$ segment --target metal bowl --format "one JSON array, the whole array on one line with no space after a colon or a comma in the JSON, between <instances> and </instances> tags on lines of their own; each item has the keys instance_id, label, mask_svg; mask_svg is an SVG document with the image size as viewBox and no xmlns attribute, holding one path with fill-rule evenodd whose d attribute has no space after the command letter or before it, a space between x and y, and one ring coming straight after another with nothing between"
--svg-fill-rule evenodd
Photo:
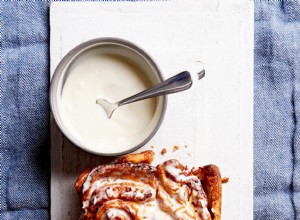
<instances>
[{"instance_id":1,"label":"metal bowl","mask_svg":"<svg viewBox=\"0 0 300 220\"><path fill-rule=\"evenodd\" d=\"M61 109L61 98L65 83L69 74L69 69L76 60L90 50L101 50L113 54L127 57L129 59L133 60L141 66L145 70L144 73L152 86L157 84L163 81L163 77L159 68L153 59L142 49L138 46L128 41L117 38L98 38L83 43L71 50L60 62L55 71L50 84L50 105L53 116L61 132L74 144L85 151L95 154L105 156L120 156L134 151L145 145L155 134L158 130L163 120L166 109L167 100L165 95L157 98L154 116L151 121L152 125L148 133L143 137L141 142L134 146L128 146L127 150L119 152L102 152L79 140L67 127Z\"/></svg>"}]
</instances>

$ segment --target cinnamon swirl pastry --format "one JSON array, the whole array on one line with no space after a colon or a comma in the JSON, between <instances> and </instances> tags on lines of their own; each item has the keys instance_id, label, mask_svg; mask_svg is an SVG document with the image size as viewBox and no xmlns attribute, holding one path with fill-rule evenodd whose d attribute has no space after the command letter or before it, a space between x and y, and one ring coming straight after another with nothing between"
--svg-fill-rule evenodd
<instances>
[{"instance_id":1,"label":"cinnamon swirl pastry","mask_svg":"<svg viewBox=\"0 0 300 220\"><path fill-rule=\"evenodd\" d=\"M163 162L156 167L150 165L155 154L151 151L148 151L137 154L131 154L119 159L115 164L105 165L101 165L91 170L84 171L78 178L74 186L79 193L82 204L82 213L80 220L173 220L221 220L221 214L222 181L218 167L214 165L210 165L202 167L189 169L178 161L174 159Z\"/></svg>"}]
</instances>

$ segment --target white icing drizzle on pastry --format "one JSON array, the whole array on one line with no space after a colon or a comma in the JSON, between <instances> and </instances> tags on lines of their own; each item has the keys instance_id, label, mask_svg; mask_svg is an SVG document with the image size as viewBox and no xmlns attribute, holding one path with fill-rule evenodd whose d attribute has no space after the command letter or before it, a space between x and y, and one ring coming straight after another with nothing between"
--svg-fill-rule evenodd
<instances>
[{"instance_id":1,"label":"white icing drizzle on pastry","mask_svg":"<svg viewBox=\"0 0 300 220\"><path fill-rule=\"evenodd\" d=\"M122 178L122 172L116 171L113 173L118 177L109 175L93 180L93 174L97 171L98 167L91 171L83 185L82 192L85 196L82 202L82 209L86 211L91 209L98 213L100 209L104 214L99 218L94 218L109 220L119 219L118 217L122 216L122 219L133 219L132 216L134 212L134 219L143 220L198 220L212 220L207 207L207 199L202 187L201 182L197 176L191 174L190 170L186 168L179 168L181 164L176 160L170 160L158 166L156 174L157 184L153 186L147 183L147 176L142 176L138 179L128 179L130 175L126 173L127 178ZM158 169L164 169L163 173ZM136 166L134 164L129 167Z\"/></svg>"}]
</instances>

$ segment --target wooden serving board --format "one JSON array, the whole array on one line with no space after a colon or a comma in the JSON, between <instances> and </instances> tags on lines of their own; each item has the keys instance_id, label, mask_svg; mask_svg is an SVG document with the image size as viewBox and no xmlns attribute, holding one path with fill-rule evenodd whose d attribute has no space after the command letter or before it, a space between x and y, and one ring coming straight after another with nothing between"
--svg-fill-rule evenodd
<instances>
[{"instance_id":1,"label":"wooden serving board","mask_svg":"<svg viewBox=\"0 0 300 220\"><path fill-rule=\"evenodd\" d=\"M200 60L204 65L206 70L206 77L199 82L195 82L190 90L169 96L166 115L162 125L156 135L140 150L153 149L157 155L154 164L170 158L176 158L190 166L200 166L212 163L218 165L223 176L227 176L231 179L223 188L223 209L222 220L239 219L248 220L253 219L253 135L252 127L253 115L253 2L230 0L225 1L209 0L170 0L168 1L141 1L127 2L123 1L105 2L52 2L50 13L51 37L51 76L62 57L74 47L84 41L100 37L118 37L134 42L151 54L158 64L166 78L186 69L195 73ZM96 156L85 152L72 145L60 132L52 118L51 121L51 219L78 219L80 212L79 198L73 186L78 175L88 167L111 162L114 158ZM167 152L163 157L160 153L162 148L166 148ZM180 147L176 152L172 151L174 144Z\"/></svg>"}]
</instances>

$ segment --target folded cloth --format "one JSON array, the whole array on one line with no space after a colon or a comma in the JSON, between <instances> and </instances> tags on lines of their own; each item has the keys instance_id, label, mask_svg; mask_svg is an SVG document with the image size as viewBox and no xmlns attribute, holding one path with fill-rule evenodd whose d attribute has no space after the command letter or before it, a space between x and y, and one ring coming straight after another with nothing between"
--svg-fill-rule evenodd
<instances>
[{"instance_id":1,"label":"folded cloth","mask_svg":"<svg viewBox=\"0 0 300 220\"><path fill-rule=\"evenodd\" d=\"M49 153L49 110L48 99L49 77L49 30L48 17L49 3L45 1L18 1L14 2L0 1L1 20L0 71L0 219L39 219L44 220L49 219ZM255 1L255 23L254 116L254 218L263 220L270 219L300 219L300 130L298 123L300 116L300 1Z\"/></svg>"},{"instance_id":2,"label":"folded cloth","mask_svg":"<svg viewBox=\"0 0 300 220\"><path fill-rule=\"evenodd\" d=\"M300 23L300 1L255 1L255 18L254 81L254 190L254 219L300 219L300 196L299 192L300 186L300 132L298 123L300 118Z\"/></svg>"},{"instance_id":3,"label":"folded cloth","mask_svg":"<svg viewBox=\"0 0 300 220\"><path fill-rule=\"evenodd\" d=\"M1 25L1 44L0 53L1 57L0 88L0 205L0 219L39 219L44 220L49 219L49 184L50 168L49 123L49 109L48 98L49 76L49 46L48 7L49 3L45 2L13 1L0 1Z\"/></svg>"}]
</instances>

